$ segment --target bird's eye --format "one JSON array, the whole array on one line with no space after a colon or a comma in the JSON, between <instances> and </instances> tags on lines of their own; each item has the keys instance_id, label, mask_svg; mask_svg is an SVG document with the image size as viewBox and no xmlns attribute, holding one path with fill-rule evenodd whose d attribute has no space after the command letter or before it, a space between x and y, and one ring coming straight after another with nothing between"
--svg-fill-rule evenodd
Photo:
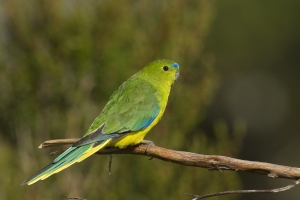
<instances>
[{"instance_id":1,"label":"bird's eye","mask_svg":"<svg viewBox=\"0 0 300 200\"><path fill-rule=\"evenodd\" d=\"M164 71L168 71L169 69L169 67L168 66L164 66L163 69Z\"/></svg>"}]
</instances>

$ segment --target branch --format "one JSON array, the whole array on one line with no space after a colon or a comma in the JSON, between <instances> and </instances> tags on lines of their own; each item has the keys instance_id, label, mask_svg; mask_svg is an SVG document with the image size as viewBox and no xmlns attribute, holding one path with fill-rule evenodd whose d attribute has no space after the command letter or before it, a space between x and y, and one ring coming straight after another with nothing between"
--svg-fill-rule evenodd
<instances>
[{"instance_id":1,"label":"branch","mask_svg":"<svg viewBox=\"0 0 300 200\"><path fill-rule=\"evenodd\" d=\"M300 179L300 168L286 166L262 162L252 161L243 160L224 156L214 155L206 155L193 153L189 152L179 151L172 150L156 146L151 146L146 154L145 152L148 145L138 145L136 146L130 146L124 149L108 148L102 150L96 153L99 154L131 154L147 156L156 158L161 160L175 163L187 166L206 168L210 170L223 170L240 171L266 175L271 178L280 178L293 179L295 180ZM67 144L73 144L81 138L73 138L71 139L63 139L51 140L43 142L38 148L43 148L55 146L59 146ZM63 151L57 151L60 153Z\"/></svg>"},{"instance_id":2,"label":"branch","mask_svg":"<svg viewBox=\"0 0 300 200\"><path fill-rule=\"evenodd\" d=\"M267 175L269 178L279 178L294 179L294 182L284 187L266 190L238 190L226 191L203 195L202 196L186 193L184 194L194 197L193 200L197 200L215 196L231 194L260 193L272 193L285 191L294 187L300 183L300 168L286 166L262 162L242 160L218 155L205 155L188 152L171 150L156 146L149 146L141 143L141 144L134 146L130 146L124 149L112 148L106 148L99 151L95 154L110 154L109 173L112 159L111 154L130 154L148 156L162 160L188 166L199 167L206 168L210 170L221 170L241 171ZM81 138L73 138L71 139L61 139L45 141L38 148L43 148L68 144L73 144ZM61 150L51 153L53 154L60 154L65 150ZM70 199L81 199L76 197L74 198L67 198Z\"/></svg>"},{"instance_id":3,"label":"branch","mask_svg":"<svg viewBox=\"0 0 300 200\"><path fill-rule=\"evenodd\" d=\"M139 146L133 146L111 152L109 150L108 152L102 151L96 153L99 154L135 154L153 157L162 160L179 164L189 166L206 168L210 170L223 170L242 171L268 175L269 178L274 178L300 179L300 168L297 168L279 165L261 162L241 160L224 156L212 155L205 155L188 152L171 150L156 146L151 146L148 152L148 156L145 152L147 147L146 145L141 145Z\"/></svg>"},{"instance_id":4,"label":"branch","mask_svg":"<svg viewBox=\"0 0 300 200\"><path fill-rule=\"evenodd\" d=\"M231 194L238 194L255 193L271 193L282 192L290 189L294 187L300 183L300 178L292 183L284 187L274 189L264 190L236 190L226 191L209 194L203 195L201 196L188 193L184 193L184 194L195 197L191 200L197 200L206 198L216 196Z\"/></svg>"},{"instance_id":5,"label":"branch","mask_svg":"<svg viewBox=\"0 0 300 200\"><path fill-rule=\"evenodd\" d=\"M41 144L40 144L38 148L44 148L48 147L59 146L63 145L72 144L79 140L80 139L82 138L71 138L69 139L62 139L50 140L46 141Z\"/></svg>"}]
</instances>

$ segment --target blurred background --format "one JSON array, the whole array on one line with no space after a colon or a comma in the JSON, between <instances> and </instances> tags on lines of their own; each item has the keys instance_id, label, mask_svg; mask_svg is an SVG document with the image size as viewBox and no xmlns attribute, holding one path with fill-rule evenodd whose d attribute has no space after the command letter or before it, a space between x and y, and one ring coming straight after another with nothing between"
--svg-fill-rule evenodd
<instances>
[{"instance_id":1,"label":"blurred background","mask_svg":"<svg viewBox=\"0 0 300 200\"><path fill-rule=\"evenodd\" d=\"M109 156L94 156L32 186L19 186L23 181L54 159L49 153L60 148L38 150L37 146L42 142L49 139L81 137L101 110L114 90L124 81L152 60L162 58L173 59L181 65L181 79L173 86L166 112L160 123L147 135L147 139L162 147L204 154L214 154L300 167L299 153L300 113L300 56L300 14L299 9L300 1L216 1L208 0L178 1L139 1L129 0L123 1L93 0L89 1L69 0L54 1L30 0L0 0L0 195L0 199L28 199L32 200L49 199L62 199L66 196L108 200L129 199L192 199L182 193L203 194L236 189L269 189L290 184L290 180L272 179L259 175L245 173L210 171L205 169L186 167L154 159L150 161L145 157L128 155L113 155L112 175L108 174ZM299 199L300 191L297 187L286 192L274 194L252 194L215 197L210 199L270 199Z\"/></svg>"}]
</instances>

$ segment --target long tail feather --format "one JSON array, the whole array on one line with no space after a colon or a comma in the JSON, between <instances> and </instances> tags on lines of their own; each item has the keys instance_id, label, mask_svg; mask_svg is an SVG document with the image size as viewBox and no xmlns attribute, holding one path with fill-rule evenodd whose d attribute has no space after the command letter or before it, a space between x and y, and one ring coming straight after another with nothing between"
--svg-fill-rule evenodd
<instances>
[{"instance_id":1,"label":"long tail feather","mask_svg":"<svg viewBox=\"0 0 300 200\"><path fill-rule=\"evenodd\" d=\"M111 140L111 138L106 140L105 140L100 143L96 145L93 143L82 146L75 147L71 147L68 149L63 153L56 158L52 163L41 170L23 182L22 185L30 185L40 180L43 180L54 174L59 172L75 163L80 162L98 151L106 146Z\"/></svg>"}]
</instances>

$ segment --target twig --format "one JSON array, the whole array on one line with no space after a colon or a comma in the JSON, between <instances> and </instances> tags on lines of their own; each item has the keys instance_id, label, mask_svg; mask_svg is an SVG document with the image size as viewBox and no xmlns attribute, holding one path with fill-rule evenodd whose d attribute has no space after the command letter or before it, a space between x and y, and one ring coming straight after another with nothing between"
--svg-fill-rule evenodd
<instances>
[{"instance_id":1,"label":"twig","mask_svg":"<svg viewBox=\"0 0 300 200\"><path fill-rule=\"evenodd\" d=\"M49 155L55 155L60 154L67 150L67 148L59 150L49 153L51 154Z\"/></svg>"},{"instance_id":2,"label":"twig","mask_svg":"<svg viewBox=\"0 0 300 200\"><path fill-rule=\"evenodd\" d=\"M294 187L300 183L300 178L292 183L284 187L274 189L264 190L236 190L226 191L209 194L203 195L201 196L188 193L184 193L184 194L189 195L194 197L196 197L191 200L197 200L211 197L216 196L231 194L238 194L255 193L271 193L282 192L290 189Z\"/></svg>"},{"instance_id":3,"label":"twig","mask_svg":"<svg viewBox=\"0 0 300 200\"><path fill-rule=\"evenodd\" d=\"M293 179L295 180L300 178L300 168L285 166L262 162L242 160L228 157L224 156L212 155L205 155L188 152L178 151L171 150L156 146L152 146L149 150L147 156L145 153L147 145L139 145L135 146L131 146L123 149L109 148L101 150L96 154L134 154L146 156L153 157L162 160L179 164L189 166L207 168L211 170L224 170L241 171L267 175L267 176L271 178L280 178ZM67 144L71 144L77 141L80 138L75 138L71 139L64 139L52 140L46 141L38 147L42 148L53 146L57 146Z\"/></svg>"},{"instance_id":4,"label":"twig","mask_svg":"<svg viewBox=\"0 0 300 200\"><path fill-rule=\"evenodd\" d=\"M112 159L112 154L110 154L109 168L109 175L111 175L111 171Z\"/></svg>"},{"instance_id":5,"label":"twig","mask_svg":"<svg viewBox=\"0 0 300 200\"><path fill-rule=\"evenodd\" d=\"M40 148L44 148L48 147L59 146L68 144L72 144L79 140L81 138L71 138L69 139L61 139L49 140L44 142L37 147Z\"/></svg>"},{"instance_id":6,"label":"twig","mask_svg":"<svg viewBox=\"0 0 300 200\"><path fill-rule=\"evenodd\" d=\"M83 198L77 197L67 197L66 195L65 200L88 200Z\"/></svg>"}]
</instances>

